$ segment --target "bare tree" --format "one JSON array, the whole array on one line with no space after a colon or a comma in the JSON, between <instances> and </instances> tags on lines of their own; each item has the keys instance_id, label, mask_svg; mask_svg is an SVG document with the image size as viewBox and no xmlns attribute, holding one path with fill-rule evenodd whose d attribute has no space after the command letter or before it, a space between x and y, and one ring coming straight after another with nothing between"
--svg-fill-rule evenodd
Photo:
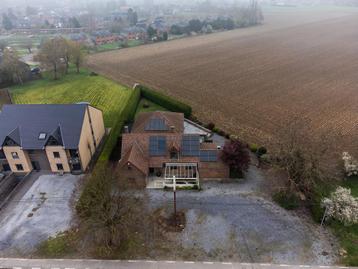
<instances>
[{"instance_id":1,"label":"bare tree","mask_svg":"<svg viewBox=\"0 0 358 269\"><path fill-rule=\"evenodd\" d=\"M70 61L76 66L77 72L78 73L80 72L80 68L84 60L84 56L82 50L81 45L77 43L73 42L71 42L70 45Z\"/></svg>"},{"instance_id":2,"label":"bare tree","mask_svg":"<svg viewBox=\"0 0 358 269\"><path fill-rule=\"evenodd\" d=\"M145 220L148 220L142 193L139 193L135 190L131 189L122 181L120 181L118 173L109 168L103 167L96 170L91 177L89 185L85 191L89 196L88 202L82 203L87 198L83 198L80 207L86 210L78 210L82 219L82 224L91 236L95 246L101 248L102 252L110 254L113 250L121 246L122 243L135 233L141 229L143 225L148 225Z\"/></svg>"},{"instance_id":3,"label":"bare tree","mask_svg":"<svg viewBox=\"0 0 358 269\"><path fill-rule=\"evenodd\" d=\"M41 48L37 56L38 59L43 66L52 70L54 75L54 79L57 80L58 78L58 74L62 65L65 63L66 52L64 48L64 42L62 37L56 37L46 41Z\"/></svg>"},{"instance_id":4,"label":"bare tree","mask_svg":"<svg viewBox=\"0 0 358 269\"><path fill-rule=\"evenodd\" d=\"M294 117L281 124L277 134L278 140L273 141L271 148L278 164L286 170L289 177L288 182L293 191L298 191L308 196L312 195L315 186L324 180L326 181L337 178L340 173L337 169L337 164L340 157L340 150L336 142L338 134L328 133L323 131L319 132L312 127L309 120L298 117Z\"/></svg>"},{"instance_id":5,"label":"bare tree","mask_svg":"<svg viewBox=\"0 0 358 269\"><path fill-rule=\"evenodd\" d=\"M11 76L13 82L23 84L23 79L25 75L28 70L28 68L26 64L20 61L17 53L16 50L8 49L4 49L2 65L2 70L10 76Z\"/></svg>"}]
</instances>

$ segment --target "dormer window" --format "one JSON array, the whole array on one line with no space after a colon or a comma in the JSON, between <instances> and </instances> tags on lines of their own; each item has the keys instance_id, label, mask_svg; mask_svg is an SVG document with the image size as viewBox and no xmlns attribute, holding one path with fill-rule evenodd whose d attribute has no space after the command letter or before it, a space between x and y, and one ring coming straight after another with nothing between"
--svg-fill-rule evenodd
<instances>
[{"instance_id":1,"label":"dormer window","mask_svg":"<svg viewBox=\"0 0 358 269\"><path fill-rule=\"evenodd\" d=\"M47 134L45 133L40 133L39 136L39 138L37 139L41 140L45 140L47 136Z\"/></svg>"}]
</instances>

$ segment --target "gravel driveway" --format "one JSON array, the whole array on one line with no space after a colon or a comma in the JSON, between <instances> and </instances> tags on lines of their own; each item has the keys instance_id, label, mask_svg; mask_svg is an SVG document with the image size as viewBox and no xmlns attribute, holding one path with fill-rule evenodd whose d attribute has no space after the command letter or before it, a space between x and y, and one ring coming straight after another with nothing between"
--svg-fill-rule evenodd
<instances>
[{"instance_id":1,"label":"gravel driveway","mask_svg":"<svg viewBox=\"0 0 358 269\"><path fill-rule=\"evenodd\" d=\"M56 234L69 228L72 216L72 209L70 202L76 187L79 177L71 175L58 176L54 175L41 175L32 185L27 191L21 199L11 201L4 212L0 216L0 256L18 255L30 252L35 248L38 243Z\"/></svg>"},{"instance_id":2,"label":"gravel driveway","mask_svg":"<svg viewBox=\"0 0 358 269\"><path fill-rule=\"evenodd\" d=\"M203 192L180 191L177 195L178 208L186 211L187 222L185 230L179 236L173 235L176 252L172 255L186 259L201 260L225 260L262 263L267 262L295 264L313 264L328 265L336 263L336 247L333 237L326 231L315 224L308 218L303 218L276 205L259 194L262 181L264 180L259 170L251 166L247 179L240 183L229 183L207 182L203 184ZM151 203L154 208L164 207L168 211L172 211L172 192L150 191Z\"/></svg>"}]
</instances>

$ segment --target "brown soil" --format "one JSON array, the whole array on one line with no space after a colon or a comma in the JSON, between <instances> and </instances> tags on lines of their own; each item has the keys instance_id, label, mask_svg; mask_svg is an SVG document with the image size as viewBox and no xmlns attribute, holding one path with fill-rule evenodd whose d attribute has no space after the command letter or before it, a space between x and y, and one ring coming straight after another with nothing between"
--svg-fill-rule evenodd
<instances>
[{"instance_id":1,"label":"brown soil","mask_svg":"<svg viewBox=\"0 0 358 269\"><path fill-rule=\"evenodd\" d=\"M278 135L278 130L285 126L286 120L297 116L308 119L311 123L313 132L342 132L342 141L355 142L351 138L358 135L358 78L357 74L358 62L358 53L357 16L331 16L303 19L292 14L291 18L287 17L287 21L275 19L269 20L266 25L247 29L242 29L216 34L189 38L157 44L99 54L89 57L88 65L97 72L128 85L139 82L157 89L192 105L196 116L207 122L213 121L220 127L230 132L236 133L249 142L265 143Z\"/></svg>"}]
</instances>

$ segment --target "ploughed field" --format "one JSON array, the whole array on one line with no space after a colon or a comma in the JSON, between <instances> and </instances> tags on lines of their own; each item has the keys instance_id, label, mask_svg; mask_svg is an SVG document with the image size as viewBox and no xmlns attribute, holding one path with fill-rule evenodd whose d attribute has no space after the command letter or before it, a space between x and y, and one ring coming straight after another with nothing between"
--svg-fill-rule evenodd
<instances>
[{"instance_id":1,"label":"ploughed field","mask_svg":"<svg viewBox=\"0 0 358 269\"><path fill-rule=\"evenodd\" d=\"M265 143L269 138L277 137L279 129L283 127L288 120L297 116L310 120L314 132L332 132L339 131L350 137L358 135L358 20L357 13L331 12L312 13L305 17L299 12L270 13L267 17L267 23L262 26L178 40L140 47L97 54L89 57L88 65L97 72L129 85L139 82L175 97L193 106L195 115L207 122L212 121L225 130L238 134L247 141Z\"/></svg>"}]
</instances>

